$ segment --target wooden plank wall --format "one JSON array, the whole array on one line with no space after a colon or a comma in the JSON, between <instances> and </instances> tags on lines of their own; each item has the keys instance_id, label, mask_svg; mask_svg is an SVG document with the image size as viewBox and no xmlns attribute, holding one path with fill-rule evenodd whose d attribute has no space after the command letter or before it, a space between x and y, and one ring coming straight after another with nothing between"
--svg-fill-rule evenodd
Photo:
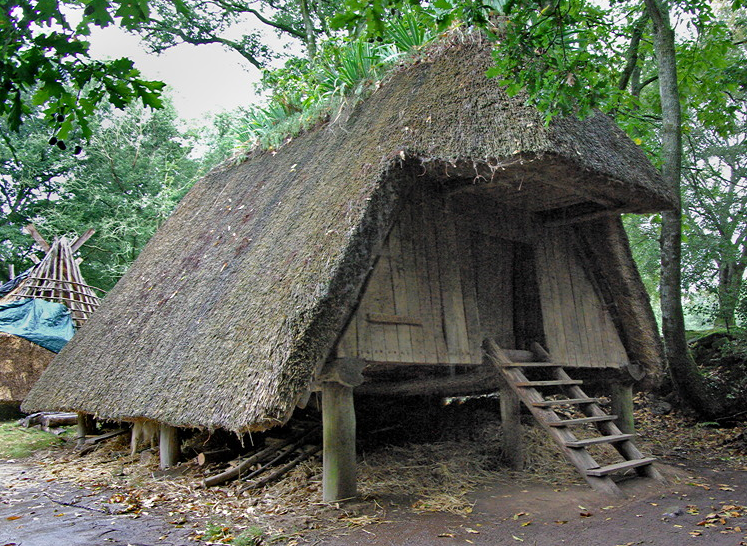
<instances>
[{"instance_id":1,"label":"wooden plank wall","mask_svg":"<svg viewBox=\"0 0 747 546\"><path fill-rule=\"evenodd\" d=\"M585 367L620 367L628 362L628 358L611 318L594 289L575 252L572 242L575 235L569 227L544 230L535 248L542 312L548 349L555 359L570 366Z\"/></svg>"},{"instance_id":2,"label":"wooden plank wall","mask_svg":"<svg viewBox=\"0 0 747 546\"><path fill-rule=\"evenodd\" d=\"M486 331L481 325L482 317L494 317L485 324L492 336L506 327L509 331L500 339L512 339L510 259L501 260L501 267L493 268L496 253L487 248L495 239L469 229L468 220L454 210L448 198L426 193L420 188L404 206L385 244L367 283L358 308L337 346L337 357L353 356L374 362L391 362L433 364L478 364L482 362L481 344ZM508 306L506 312L499 312L500 305ZM504 280L496 279L496 275L505 276Z\"/></svg>"},{"instance_id":3,"label":"wooden plank wall","mask_svg":"<svg viewBox=\"0 0 747 546\"><path fill-rule=\"evenodd\" d=\"M493 336L503 348L522 348L529 341L543 341L554 356L569 366L594 367L618 367L628 360L611 319L582 268L569 238L575 235L570 229L545 230L529 212L507 208L475 196L445 197L419 187L404 206L387 239L366 285L359 305L336 348L336 357L355 357L374 362L393 362L419 364L478 364L482 362L481 340Z\"/></svg>"}]
</instances>

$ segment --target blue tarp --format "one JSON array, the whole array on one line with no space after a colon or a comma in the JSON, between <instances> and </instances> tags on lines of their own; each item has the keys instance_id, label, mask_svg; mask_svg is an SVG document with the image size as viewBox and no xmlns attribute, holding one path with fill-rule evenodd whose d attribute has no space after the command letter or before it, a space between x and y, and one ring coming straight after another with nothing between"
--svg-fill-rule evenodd
<instances>
[{"instance_id":1,"label":"blue tarp","mask_svg":"<svg viewBox=\"0 0 747 546\"><path fill-rule=\"evenodd\" d=\"M38 299L23 299L0 305L0 331L24 338L57 354L72 337L75 331L70 311L65 305Z\"/></svg>"}]
</instances>

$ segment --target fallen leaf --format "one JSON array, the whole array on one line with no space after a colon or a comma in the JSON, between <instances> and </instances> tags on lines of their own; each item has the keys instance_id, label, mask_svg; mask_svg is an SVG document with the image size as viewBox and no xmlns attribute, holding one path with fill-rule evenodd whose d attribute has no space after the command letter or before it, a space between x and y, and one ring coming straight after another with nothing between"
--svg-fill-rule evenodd
<instances>
[{"instance_id":1,"label":"fallen leaf","mask_svg":"<svg viewBox=\"0 0 747 546\"><path fill-rule=\"evenodd\" d=\"M470 528L466 528L466 532L472 534L480 534L480 531L475 530Z\"/></svg>"},{"instance_id":2,"label":"fallen leaf","mask_svg":"<svg viewBox=\"0 0 747 546\"><path fill-rule=\"evenodd\" d=\"M567 520L555 520L555 523L560 525L565 524L569 523L568 522Z\"/></svg>"},{"instance_id":3,"label":"fallen leaf","mask_svg":"<svg viewBox=\"0 0 747 546\"><path fill-rule=\"evenodd\" d=\"M512 535L512 538L518 541L523 542L524 542L524 539L516 536L514 535Z\"/></svg>"},{"instance_id":4,"label":"fallen leaf","mask_svg":"<svg viewBox=\"0 0 747 546\"><path fill-rule=\"evenodd\" d=\"M580 517L585 518L591 517L594 515L590 512L582 512L578 515L580 515Z\"/></svg>"},{"instance_id":5,"label":"fallen leaf","mask_svg":"<svg viewBox=\"0 0 747 546\"><path fill-rule=\"evenodd\" d=\"M5 519L11 521L12 521L20 519L23 516L10 516Z\"/></svg>"},{"instance_id":6,"label":"fallen leaf","mask_svg":"<svg viewBox=\"0 0 747 546\"><path fill-rule=\"evenodd\" d=\"M442 534L438 534L437 537L442 538L454 538L455 536L455 534L451 533L440 533Z\"/></svg>"},{"instance_id":7,"label":"fallen leaf","mask_svg":"<svg viewBox=\"0 0 747 546\"><path fill-rule=\"evenodd\" d=\"M524 527L528 526L532 524L532 521L530 520L525 522L524 522L520 525L523 527Z\"/></svg>"}]
</instances>

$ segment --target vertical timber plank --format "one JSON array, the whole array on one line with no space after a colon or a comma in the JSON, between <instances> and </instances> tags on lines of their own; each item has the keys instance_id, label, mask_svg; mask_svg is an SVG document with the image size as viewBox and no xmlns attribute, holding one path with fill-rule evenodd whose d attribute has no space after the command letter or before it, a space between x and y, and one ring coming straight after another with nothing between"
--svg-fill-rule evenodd
<instances>
[{"instance_id":1,"label":"vertical timber plank","mask_svg":"<svg viewBox=\"0 0 747 546\"><path fill-rule=\"evenodd\" d=\"M411 317L415 316L415 312L410 310L408 294L409 287L406 281L402 246L401 220L397 220L394 225L389 236L390 259L393 299L393 314ZM417 327L405 324L399 324L395 326L398 342L398 362L414 362L411 331ZM399 215L403 216L404 210Z\"/></svg>"},{"instance_id":2,"label":"vertical timber plank","mask_svg":"<svg viewBox=\"0 0 747 546\"><path fill-rule=\"evenodd\" d=\"M545 232L536 248L536 255L538 279L540 288L542 313L544 321L545 335L550 352L559 362L567 363L565 343L565 337L560 324L561 320L560 304L557 293L554 268L556 267L552 262L552 257L547 248L553 243L550 233Z\"/></svg>"},{"instance_id":3,"label":"vertical timber plank","mask_svg":"<svg viewBox=\"0 0 747 546\"><path fill-rule=\"evenodd\" d=\"M441 294L438 260L436 249L437 239L436 229L437 225L437 219L440 213L436 207L432 196L424 196L422 209L423 219L423 230L425 246L424 246L428 275L431 307L430 311L433 327L433 335L435 342L437 357L437 362L444 363L450 362L444 334L445 327L443 321L443 306Z\"/></svg>"},{"instance_id":4,"label":"vertical timber plank","mask_svg":"<svg viewBox=\"0 0 747 546\"><path fill-rule=\"evenodd\" d=\"M469 342L466 326L460 269L458 262L454 217L447 211L445 202L441 201L442 211L440 218L441 229L437 232L439 252L438 256L442 295L444 328L450 362L454 364L470 362Z\"/></svg>"},{"instance_id":5,"label":"vertical timber plank","mask_svg":"<svg viewBox=\"0 0 747 546\"><path fill-rule=\"evenodd\" d=\"M414 232L414 227L412 221L412 200L404 206L400 215L400 234L401 254L404 277L404 284L406 288L407 312L412 316L419 318L422 322L422 326L413 326L409 327L412 352L412 361L421 363L429 361L427 357L426 342L423 331L428 332L426 328L427 323L427 315L424 309L421 283L421 277L426 273L418 268L416 244L415 239L421 236Z\"/></svg>"},{"instance_id":6,"label":"vertical timber plank","mask_svg":"<svg viewBox=\"0 0 747 546\"><path fill-rule=\"evenodd\" d=\"M378 286L378 290L374 293L378 298L378 304L375 311L386 315L391 315L395 314L395 303L393 290L393 276L391 256L392 251L391 246L391 232L386 244L386 252L381 256L379 261L380 273ZM399 362L401 353L399 342L398 329L398 325L392 324L382 324L384 348L384 361L393 362Z\"/></svg>"},{"instance_id":7,"label":"vertical timber plank","mask_svg":"<svg viewBox=\"0 0 747 546\"><path fill-rule=\"evenodd\" d=\"M555 273L555 277L557 284L557 292L559 296L561 316L561 327L564 333L565 340L567 365L577 367L579 363L578 358L580 346L579 329L571 289L570 273L568 269L567 253L565 251L565 242L559 231L553 231L554 244L549 248Z\"/></svg>"},{"instance_id":8,"label":"vertical timber plank","mask_svg":"<svg viewBox=\"0 0 747 546\"><path fill-rule=\"evenodd\" d=\"M481 347L483 338L479 318L475 280L475 261L472 251L469 233L469 226L461 217L456 224L457 261L459 260L461 284L464 305L464 309L471 362L479 365L482 361L482 351Z\"/></svg>"},{"instance_id":9,"label":"vertical timber plank","mask_svg":"<svg viewBox=\"0 0 747 546\"><path fill-rule=\"evenodd\" d=\"M411 237L419 300L420 317L423 322L422 332L424 357L423 362L438 363L439 357L436 340L436 325L433 315L433 305L431 297L431 284L429 267L425 247L426 243L425 226L423 219L423 207L422 190L413 191L415 197L410 212Z\"/></svg>"},{"instance_id":10,"label":"vertical timber plank","mask_svg":"<svg viewBox=\"0 0 747 546\"><path fill-rule=\"evenodd\" d=\"M573 245L569 244L568 238L573 236L573 232L567 228L562 230L562 257L564 266L568 274L569 305L570 315L574 328L577 341L576 352L577 365L583 367L596 367L601 365L603 355L599 354L594 345L594 335L602 324L593 325L587 318L586 310L587 302L583 288L583 280L580 276L581 271L578 269Z\"/></svg>"},{"instance_id":11,"label":"vertical timber plank","mask_svg":"<svg viewBox=\"0 0 747 546\"><path fill-rule=\"evenodd\" d=\"M341 336L336 348L336 355L338 358L347 357L359 357L358 353L357 312L356 315L352 316L342 336Z\"/></svg>"},{"instance_id":12,"label":"vertical timber plank","mask_svg":"<svg viewBox=\"0 0 747 546\"><path fill-rule=\"evenodd\" d=\"M375 361L387 361L387 339L385 335L385 328L384 324L368 321L367 316L368 312L381 314L385 313L383 302L383 293L384 285L391 280L385 277L388 269L388 246L385 241L381 253L377 260L371 275L365 295L366 308L364 313L360 316L359 328L364 323L368 338L370 349L371 359Z\"/></svg>"}]
</instances>

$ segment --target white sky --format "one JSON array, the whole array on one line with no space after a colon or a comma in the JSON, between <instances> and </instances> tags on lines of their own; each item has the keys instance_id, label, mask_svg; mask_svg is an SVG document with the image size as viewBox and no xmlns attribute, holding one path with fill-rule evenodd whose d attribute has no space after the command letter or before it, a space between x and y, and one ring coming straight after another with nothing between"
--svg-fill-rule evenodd
<instances>
[{"instance_id":1,"label":"white sky","mask_svg":"<svg viewBox=\"0 0 747 546\"><path fill-rule=\"evenodd\" d=\"M260 76L259 71L247 62L237 53L228 51L217 44L194 46L185 44L177 46L159 55L148 54L138 38L111 25L105 29L93 28L90 40L92 57L101 59L125 57L132 59L145 78L165 81L170 88L170 95L179 114L184 120L201 119L207 114L249 105L258 100L253 89Z\"/></svg>"}]
</instances>

